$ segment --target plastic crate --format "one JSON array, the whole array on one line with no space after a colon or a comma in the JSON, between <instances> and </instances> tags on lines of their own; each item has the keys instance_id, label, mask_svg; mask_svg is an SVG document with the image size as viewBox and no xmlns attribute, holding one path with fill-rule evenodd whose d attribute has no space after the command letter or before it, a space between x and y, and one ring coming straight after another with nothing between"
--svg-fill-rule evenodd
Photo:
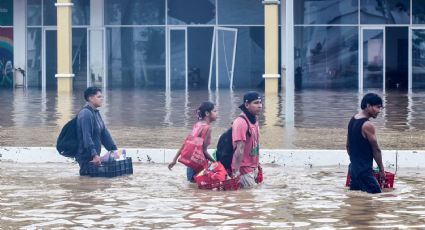
<instances>
[{"instance_id":1,"label":"plastic crate","mask_svg":"<svg viewBox=\"0 0 425 230\"><path fill-rule=\"evenodd\" d=\"M383 182L379 180L380 176L379 177L379 172L374 172L374 176L375 176L379 183L381 188L392 188L394 187L394 183L395 175L394 173L388 172L386 170L385 175L386 173L386 179L384 184L381 183ZM348 172L346 180L346 187L349 187L350 185L350 175Z\"/></svg>"},{"instance_id":2,"label":"plastic crate","mask_svg":"<svg viewBox=\"0 0 425 230\"><path fill-rule=\"evenodd\" d=\"M219 190L227 190L225 191L233 190L237 190L241 188L241 186L239 182L240 181L240 177L236 177L236 178L227 179L227 180L220 182L214 182L198 183L198 187L199 189L214 190L214 189Z\"/></svg>"},{"instance_id":3,"label":"plastic crate","mask_svg":"<svg viewBox=\"0 0 425 230\"><path fill-rule=\"evenodd\" d=\"M102 162L101 166L90 165L89 170L89 175L92 177L107 177L109 178L124 175L133 174L132 158L128 156L125 160L115 161Z\"/></svg>"}]
</instances>

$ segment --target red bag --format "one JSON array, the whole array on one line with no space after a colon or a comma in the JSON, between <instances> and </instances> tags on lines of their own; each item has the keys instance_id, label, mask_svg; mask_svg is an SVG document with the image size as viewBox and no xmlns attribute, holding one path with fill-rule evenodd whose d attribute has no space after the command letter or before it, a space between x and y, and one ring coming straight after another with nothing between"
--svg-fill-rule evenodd
<instances>
[{"instance_id":1,"label":"red bag","mask_svg":"<svg viewBox=\"0 0 425 230\"><path fill-rule=\"evenodd\" d=\"M207 184L218 183L226 180L227 172L223 165L219 162L213 162L209 167L203 170L197 174L194 178L198 185L199 186L201 186Z\"/></svg>"},{"instance_id":2,"label":"red bag","mask_svg":"<svg viewBox=\"0 0 425 230\"><path fill-rule=\"evenodd\" d=\"M184 145L181 151L180 157L179 157L178 161L188 167L192 168L195 172L195 173L199 172L208 167L208 162L206 158L205 157L203 150L203 145L206 133L207 133L208 129L204 130L206 131L200 133L197 137L190 135L188 135L184 142Z\"/></svg>"},{"instance_id":3,"label":"red bag","mask_svg":"<svg viewBox=\"0 0 425 230\"><path fill-rule=\"evenodd\" d=\"M256 180L255 178L257 184L261 184L263 181L263 171L261 166L259 164L258 168L258 172Z\"/></svg>"}]
</instances>

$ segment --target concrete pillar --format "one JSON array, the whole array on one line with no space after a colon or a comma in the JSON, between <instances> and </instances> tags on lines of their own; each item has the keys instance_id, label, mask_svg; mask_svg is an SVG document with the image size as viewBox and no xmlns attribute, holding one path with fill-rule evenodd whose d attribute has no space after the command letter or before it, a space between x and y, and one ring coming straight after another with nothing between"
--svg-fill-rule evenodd
<instances>
[{"instance_id":1,"label":"concrete pillar","mask_svg":"<svg viewBox=\"0 0 425 230\"><path fill-rule=\"evenodd\" d=\"M286 48L285 56L286 54L285 63L285 113L286 115L285 120L287 125L293 123L295 120L295 98L294 93L295 89L294 76L294 16L293 12L294 6L294 0L286 0L285 3L286 8L285 9L286 13L285 18L285 50Z\"/></svg>"},{"instance_id":2,"label":"concrete pillar","mask_svg":"<svg viewBox=\"0 0 425 230\"><path fill-rule=\"evenodd\" d=\"M14 44L13 51L14 49L13 64L14 68L20 68L25 70L26 60L26 45L25 47L26 41L26 0L13 0L13 36ZM24 75L19 71L15 71L14 86L19 88L27 84L24 81Z\"/></svg>"},{"instance_id":3,"label":"concrete pillar","mask_svg":"<svg viewBox=\"0 0 425 230\"><path fill-rule=\"evenodd\" d=\"M265 25L265 74L263 74L263 78L265 78L265 90L266 94L272 93L273 94L278 94L278 81L280 77L279 72L279 57L278 59L279 51L279 36L278 32L279 14L279 7L280 1L276 0L263 0L264 7Z\"/></svg>"},{"instance_id":4,"label":"concrete pillar","mask_svg":"<svg viewBox=\"0 0 425 230\"><path fill-rule=\"evenodd\" d=\"M71 0L57 0L57 2L55 5L57 8L57 33L58 45L57 49L58 55L58 72L55 76L57 79L58 92L71 92L73 88L73 80L74 74L72 74L72 8L73 4Z\"/></svg>"}]
</instances>

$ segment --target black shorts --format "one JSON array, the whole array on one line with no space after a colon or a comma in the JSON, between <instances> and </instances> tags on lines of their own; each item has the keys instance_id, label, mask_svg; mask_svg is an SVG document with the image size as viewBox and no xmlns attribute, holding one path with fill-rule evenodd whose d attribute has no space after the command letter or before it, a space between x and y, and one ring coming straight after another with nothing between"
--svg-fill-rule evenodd
<instances>
[{"instance_id":1,"label":"black shorts","mask_svg":"<svg viewBox=\"0 0 425 230\"><path fill-rule=\"evenodd\" d=\"M372 170L365 172L358 175L350 175L350 190L358 190L363 191L369 193L381 193L381 189L377 179L376 179Z\"/></svg>"}]
</instances>

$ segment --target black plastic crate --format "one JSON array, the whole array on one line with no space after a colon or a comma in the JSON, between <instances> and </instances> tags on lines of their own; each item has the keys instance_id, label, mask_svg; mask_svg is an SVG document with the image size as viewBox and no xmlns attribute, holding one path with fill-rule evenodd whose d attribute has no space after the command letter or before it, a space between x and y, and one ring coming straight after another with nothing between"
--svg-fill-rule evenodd
<instances>
[{"instance_id":1,"label":"black plastic crate","mask_svg":"<svg viewBox=\"0 0 425 230\"><path fill-rule=\"evenodd\" d=\"M128 157L124 160L118 161L114 161L102 162L101 166L90 165L89 170L89 175L92 177L107 177L109 178L123 175L132 174L133 174L132 157Z\"/></svg>"}]
</instances>

